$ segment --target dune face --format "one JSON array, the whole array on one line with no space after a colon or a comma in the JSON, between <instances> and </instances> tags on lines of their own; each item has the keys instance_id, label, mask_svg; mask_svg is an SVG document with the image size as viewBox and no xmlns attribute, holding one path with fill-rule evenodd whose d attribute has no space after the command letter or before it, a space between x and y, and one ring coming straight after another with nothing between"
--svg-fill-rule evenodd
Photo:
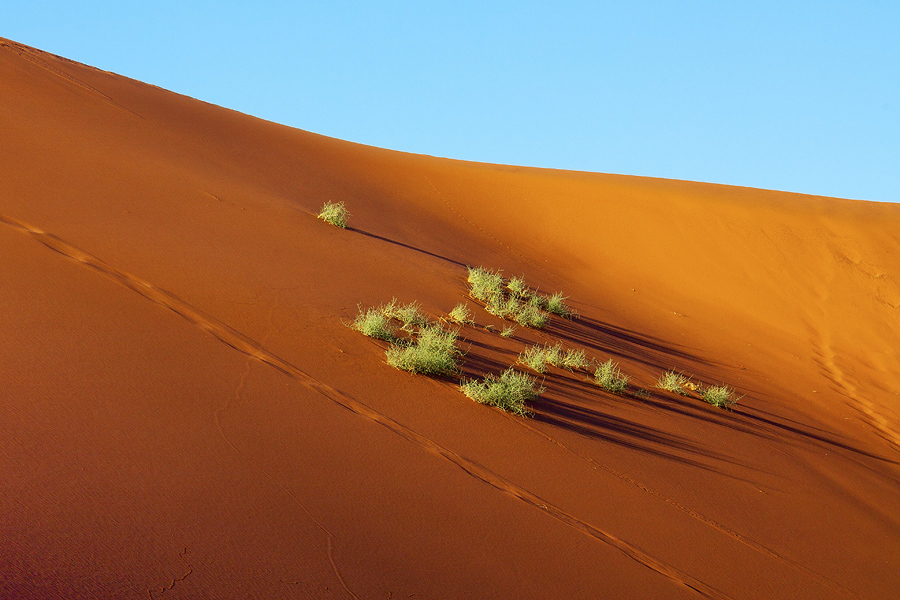
<instances>
[{"instance_id":1,"label":"dune face","mask_svg":"<svg viewBox=\"0 0 900 600\"><path fill-rule=\"evenodd\" d=\"M0 259L0 474L0 595L4 598L888 598L900 596L900 206L674 181L467 163L360 146L265 122L0 39ZM419 303L435 319L463 300L474 310L476 325L460 328L464 378L502 372L528 344L559 343L601 360L615 359L632 379L626 394L611 395L588 382L584 373L549 368L528 420L477 404L459 393L457 376L429 378L392 369L384 360L386 345L346 327L357 311L392 299ZM466 264L498 269L546 292L564 291L580 317L500 337L502 322L467 297ZM682 371L703 384L728 383L743 397L728 411L653 387L664 369ZM345 231L315 218L324 201L344 201L352 215Z\"/></svg>"}]
</instances>

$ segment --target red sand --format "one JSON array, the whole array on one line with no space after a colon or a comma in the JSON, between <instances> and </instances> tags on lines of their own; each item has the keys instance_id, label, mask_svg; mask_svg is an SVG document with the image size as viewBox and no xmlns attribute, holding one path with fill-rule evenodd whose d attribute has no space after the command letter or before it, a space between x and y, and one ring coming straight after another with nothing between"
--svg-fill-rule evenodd
<instances>
[{"instance_id":1,"label":"red sand","mask_svg":"<svg viewBox=\"0 0 900 600\"><path fill-rule=\"evenodd\" d=\"M900 206L687 182L474 164L363 147L262 121L0 39L0 258L0 476L0 595L4 598L888 598L900 596L900 360ZM483 327L502 323L477 307L477 326L462 329L466 376L502 371L529 342L561 342L603 360L613 357L649 397L614 396L565 371L551 368L530 420L473 403L458 391L455 378L434 379L402 373L384 364L384 346L343 326L357 310L396 297L440 317L466 297L466 264L501 269L544 291L565 291L582 317L504 339ZM731 412L652 388L659 372L672 367L706 383L729 383L744 396ZM347 202L352 229L333 228L314 216L325 200Z\"/></svg>"}]
</instances>

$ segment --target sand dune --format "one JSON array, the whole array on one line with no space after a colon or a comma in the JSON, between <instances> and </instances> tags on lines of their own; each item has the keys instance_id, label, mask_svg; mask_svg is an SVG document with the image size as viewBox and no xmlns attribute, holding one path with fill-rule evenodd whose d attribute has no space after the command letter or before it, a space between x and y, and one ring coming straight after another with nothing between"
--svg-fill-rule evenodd
<instances>
[{"instance_id":1,"label":"sand dune","mask_svg":"<svg viewBox=\"0 0 900 600\"><path fill-rule=\"evenodd\" d=\"M0 133L4 152L0 180L0 474L0 596L7 598L888 598L900 595L900 206L678 181L468 163L359 146L256 119L0 39ZM619 396L599 390L581 373L550 368L528 420L474 403L458 391L459 376L431 378L397 371L383 361L386 345L347 328L358 309L391 300L418 301L436 319L464 300L474 309L476 326L461 327L462 378L501 372L531 343L561 343L601 360L614 358L631 378L630 392ZM466 264L502 270L546 292L564 291L580 317L500 337L500 321L467 297ZM704 384L728 383L743 397L730 411L653 387L664 369L683 371ZM344 201L352 214L348 230L332 227L315 217L324 201Z\"/></svg>"}]
</instances>

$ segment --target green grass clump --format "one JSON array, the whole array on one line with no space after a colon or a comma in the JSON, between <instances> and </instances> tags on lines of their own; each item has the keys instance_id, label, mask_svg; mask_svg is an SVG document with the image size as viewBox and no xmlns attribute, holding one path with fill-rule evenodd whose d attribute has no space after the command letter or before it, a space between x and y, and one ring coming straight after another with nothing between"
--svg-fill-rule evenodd
<instances>
[{"instance_id":1,"label":"green grass clump","mask_svg":"<svg viewBox=\"0 0 900 600\"><path fill-rule=\"evenodd\" d=\"M574 310L566 304L567 297L563 296L561 292L557 292L546 299L546 310L551 313L561 316L565 318L569 318L575 315Z\"/></svg>"},{"instance_id":2,"label":"green grass clump","mask_svg":"<svg viewBox=\"0 0 900 600\"><path fill-rule=\"evenodd\" d=\"M526 284L523 277L512 277L507 283L506 287L510 292L513 295L521 299L526 299L531 295L531 291Z\"/></svg>"},{"instance_id":3,"label":"green grass clump","mask_svg":"<svg viewBox=\"0 0 900 600\"><path fill-rule=\"evenodd\" d=\"M552 366L559 367L563 366L565 354L563 348L558 344L553 346L545 345L545 362Z\"/></svg>"},{"instance_id":4,"label":"green grass clump","mask_svg":"<svg viewBox=\"0 0 900 600\"><path fill-rule=\"evenodd\" d=\"M496 302L502 297L503 278L499 272L487 270L481 267L468 267L468 281L470 285L470 293L475 298L489 304Z\"/></svg>"},{"instance_id":5,"label":"green grass clump","mask_svg":"<svg viewBox=\"0 0 900 600\"><path fill-rule=\"evenodd\" d=\"M546 358L546 348L538 345L534 345L529 347L518 356L517 363L524 365L539 373L545 373L547 361Z\"/></svg>"},{"instance_id":6,"label":"green grass clump","mask_svg":"<svg viewBox=\"0 0 900 600\"><path fill-rule=\"evenodd\" d=\"M474 323L474 313L469 309L465 303L458 303L448 314L448 318L452 321L461 325L471 324Z\"/></svg>"},{"instance_id":7,"label":"green grass clump","mask_svg":"<svg viewBox=\"0 0 900 600\"><path fill-rule=\"evenodd\" d=\"M531 412L526 408L525 403L533 400L544 391L543 387L536 387L536 382L533 378L510 367L499 376L487 374L482 381L473 380L463 383L460 387L461 391L468 397L480 403L494 406L521 416L528 416Z\"/></svg>"},{"instance_id":8,"label":"green grass clump","mask_svg":"<svg viewBox=\"0 0 900 600\"><path fill-rule=\"evenodd\" d=\"M536 345L529 347L519 355L517 362L530 368L539 373L544 373L547 365L558 367L563 367L565 363L566 353L560 345L558 344L553 346L547 345L544 346Z\"/></svg>"},{"instance_id":9,"label":"green grass clump","mask_svg":"<svg viewBox=\"0 0 900 600\"><path fill-rule=\"evenodd\" d=\"M728 408L741 398L736 397L734 391L726 385L720 386L713 386L702 388L702 396L704 400L714 406L721 408Z\"/></svg>"},{"instance_id":10,"label":"green grass clump","mask_svg":"<svg viewBox=\"0 0 900 600\"><path fill-rule=\"evenodd\" d=\"M690 382L690 378L679 372L672 370L668 370L661 374L656 384L657 388L683 395L689 395L687 386Z\"/></svg>"},{"instance_id":11,"label":"green grass clump","mask_svg":"<svg viewBox=\"0 0 900 600\"><path fill-rule=\"evenodd\" d=\"M343 201L335 203L329 201L324 204L317 217L335 226L342 228L346 228L348 218L350 214L346 208Z\"/></svg>"},{"instance_id":12,"label":"green grass clump","mask_svg":"<svg viewBox=\"0 0 900 600\"><path fill-rule=\"evenodd\" d=\"M477 300L484 302L486 311L501 318L516 321L520 326L540 329L547 325L549 317L544 311L548 305L549 300L537 294L526 285L523 277L514 277L506 282L499 271L492 271L479 267L468 267L469 277L470 295ZM560 299L565 300L562 296L558 295ZM567 311L567 315L572 313Z\"/></svg>"},{"instance_id":13,"label":"green grass clump","mask_svg":"<svg viewBox=\"0 0 900 600\"><path fill-rule=\"evenodd\" d=\"M528 327L538 329L545 327L550 318L538 308L530 304L522 304L512 318L519 324L524 327Z\"/></svg>"},{"instance_id":14,"label":"green grass clump","mask_svg":"<svg viewBox=\"0 0 900 600\"><path fill-rule=\"evenodd\" d=\"M424 327L429 324L429 318L422 312L421 307L417 302L413 302L403 305L398 303L395 298L382 309L388 318L399 320L402 324L401 329L409 333L413 333L416 328Z\"/></svg>"},{"instance_id":15,"label":"green grass clump","mask_svg":"<svg viewBox=\"0 0 900 600\"><path fill-rule=\"evenodd\" d=\"M620 369L617 363L616 364L612 359L600 364L595 371L593 383L606 390L613 393L621 393L627 386L628 380L628 376L622 374Z\"/></svg>"},{"instance_id":16,"label":"green grass clump","mask_svg":"<svg viewBox=\"0 0 900 600\"><path fill-rule=\"evenodd\" d=\"M587 369L590 363L583 350L568 349L562 360L562 367L572 371L582 369Z\"/></svg>"},{"instance_id":17,"label":"green grass clump","mask_svg":"<svg viewBox=\"0 0 900 600\"><path fill-rule=\"evenodd\" d=\"M510 338L516 330L516 327L511 325L504 325L500 333L501 336L505 338Z\"/></svg>"},{"instance_id":18,"label":"green grass clump","mask_svg":"<svg viewBox=\"0 0 900 600\"><path fill-rule=\"evenodd\" d=\"M421 374L436 375L452 373L458 371L458 358L461 353L456 347L458 332L445 329L437 325L431 324L419 330L413 343L403 345L397 344L392 345L386 352L386 360L389 365L399 369Z\"/></svg>"},{"instance_id":19,"label":"green grass clump","mask_svg":"<svg viewBox=\"0 0 900 600\"><path fill-rule=\"evenodd\" d=\"M390 317L385 314L385 305L364 310L359 307L359 314L349 326L367 336L388 341L393 341L396 336L396 328L393 324Z\"/></svg>"}]
</instances>

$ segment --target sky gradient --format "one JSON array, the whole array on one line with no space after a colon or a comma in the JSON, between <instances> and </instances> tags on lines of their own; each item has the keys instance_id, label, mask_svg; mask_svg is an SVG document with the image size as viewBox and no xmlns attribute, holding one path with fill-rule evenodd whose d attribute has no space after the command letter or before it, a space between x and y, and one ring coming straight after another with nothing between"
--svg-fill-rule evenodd
<instances>
[{"instance_id":1,"label":"sky gradient","mask_svg":"<svg viewBox=\"0 0 900 600\"><path fill-rule=\"evenodd\" d=\"M0 36L235 110L313 132L380 147L467 160L702 181L867 200L900 202L900 2L731 2L709 1L651 2L473 2L432 3L408 2L192 2L5 3L0 9Z\"/></svg>"}]
</instances>

